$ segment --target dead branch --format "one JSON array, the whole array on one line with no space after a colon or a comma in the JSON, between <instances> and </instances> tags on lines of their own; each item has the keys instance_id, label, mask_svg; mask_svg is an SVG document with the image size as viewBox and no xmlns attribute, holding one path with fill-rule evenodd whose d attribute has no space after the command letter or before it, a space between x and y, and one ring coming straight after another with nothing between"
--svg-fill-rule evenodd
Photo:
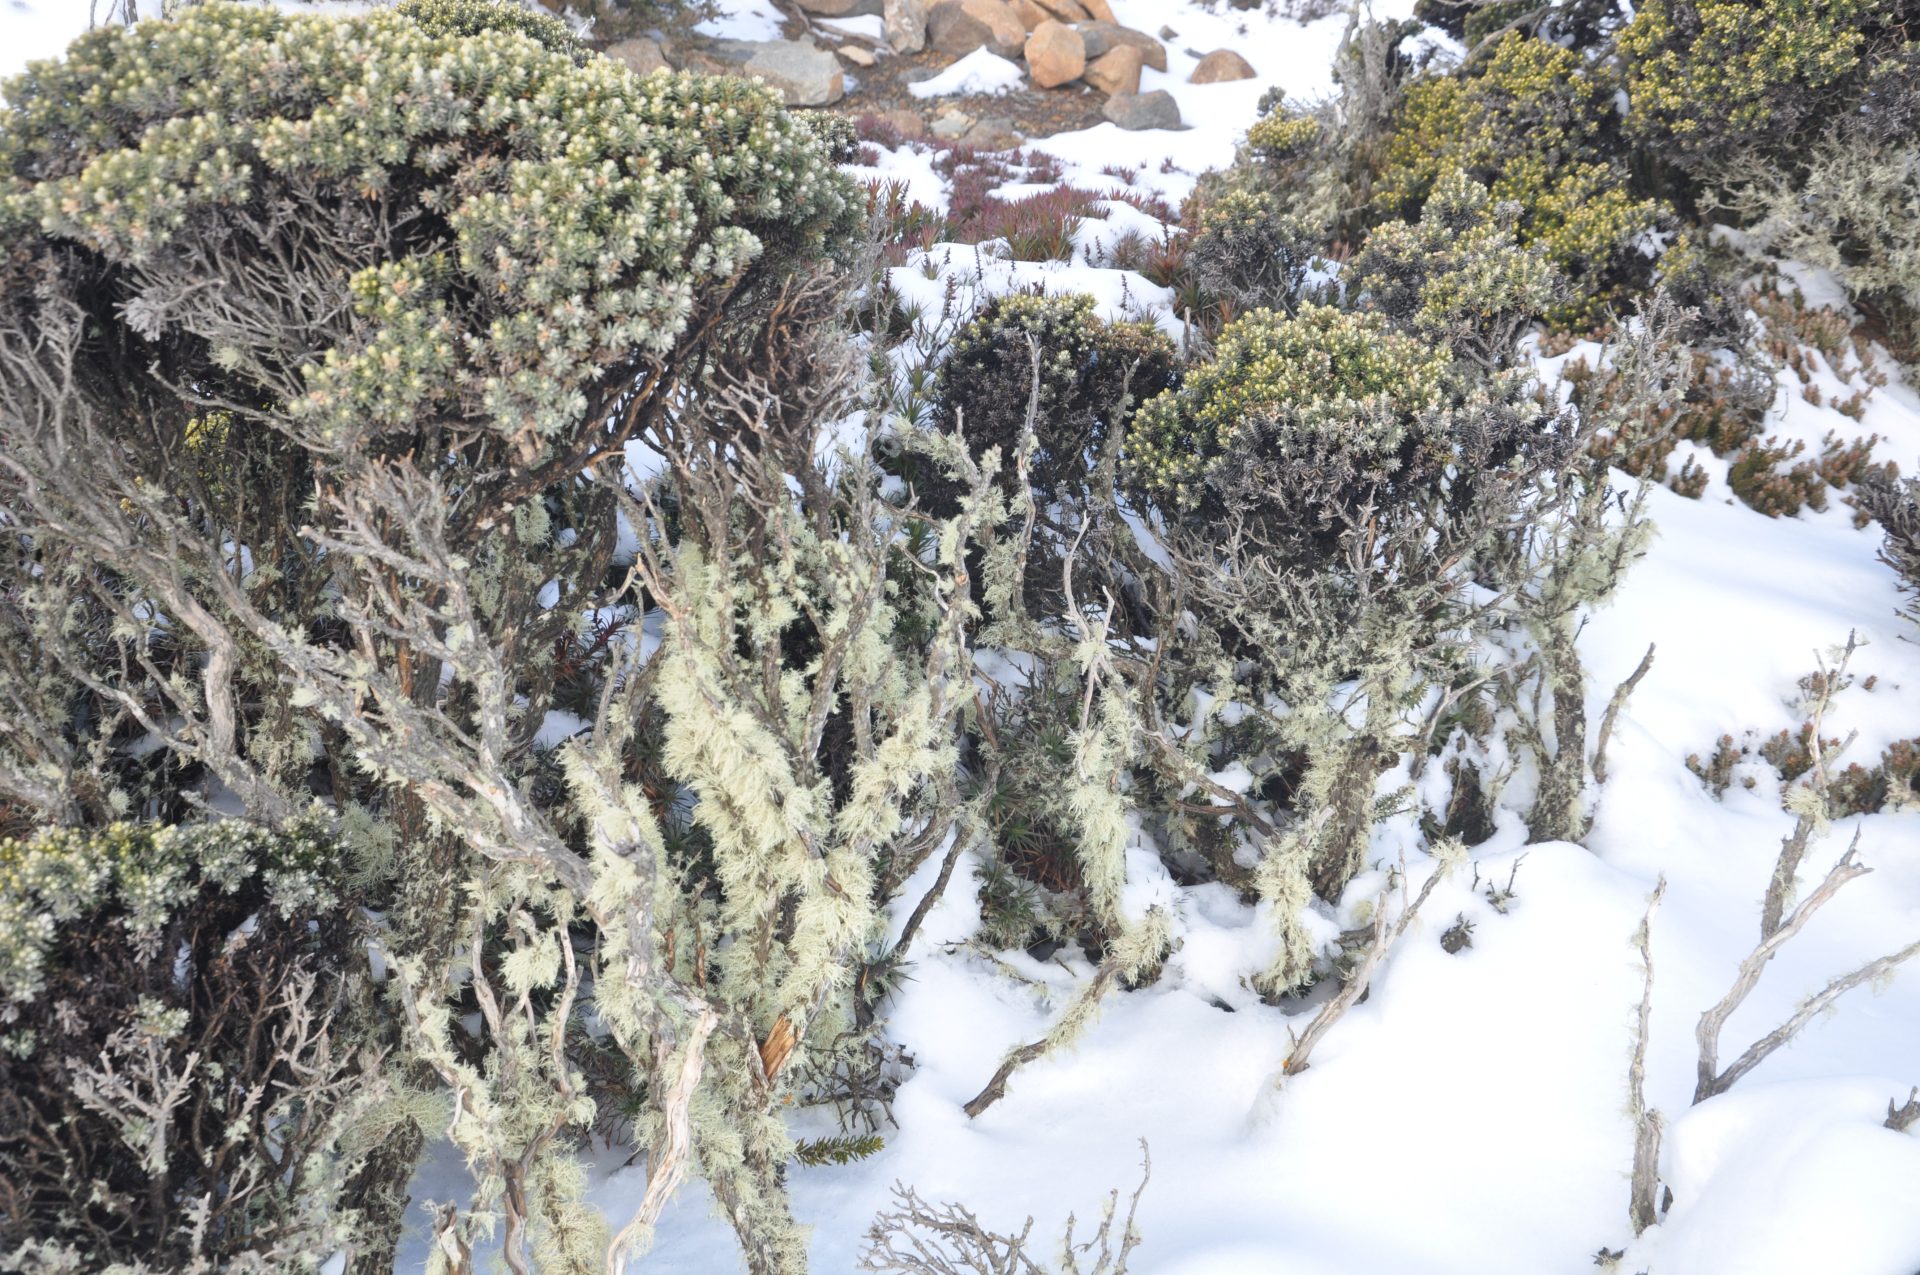
<instances>
[{"instance_id":1,"label":"dead branch","mask_svg":"<svg viewBox=\"0 0 1920 1275\"><path fill-rule=\"evenodd\" d=\"M1281 1070L1282 1077L1300 1074L1309 1068L1312 1051L1326 1034L1367 991L1378 967L1388 953L1404 934L1445 873L1444 865L1438 865L1409 904L1407 900L1404 860L1401 865L1399 886L1403 907L1400 918L1390 926L1387 921L1388 905L1394 889L1391 884L1376 898L1370 941L1360 962L1334 997L1321 1006L1305 1030L1296 1037Z\"/></svg>"},{"instance_id":2,"label":"dead branch","mask_svg":"<svg viewBox=\"0 0 1920 1275\"><path fill-rule=\"evenodd\" d=\"M1643 963L1643 989L1637 1015L1634 1047L1629 1071L1630 1113L1636 1126L1630 1198L1630 1217L1636 1234L1642 1233L1657 1221L1658 1158L1663 1124L1659 1111L1647 1108L1644 1091L1646 1050L1650 1032L1654 978L1650 944L1651 925L1664 896L1666 882L1663 874L1657 882L1634 938ZM1648 664L1643 660L1642 673Z\"/></svg>"},{"instance_id":3,"label":"dead branch","mask_svg":"<svg viewBox=\"0 0 1920 1275\"><path fill-rule=\"evenodd\" d=\"M1596 781L1604 783L1607 777L1606 749L1618 717L1631 694L1652 667L1656 645L1650 644L1646 653L1632 674L1617 687L1611 697L1596 736L1592 761L1592 771Z\"/></svg>"}]
</instances>

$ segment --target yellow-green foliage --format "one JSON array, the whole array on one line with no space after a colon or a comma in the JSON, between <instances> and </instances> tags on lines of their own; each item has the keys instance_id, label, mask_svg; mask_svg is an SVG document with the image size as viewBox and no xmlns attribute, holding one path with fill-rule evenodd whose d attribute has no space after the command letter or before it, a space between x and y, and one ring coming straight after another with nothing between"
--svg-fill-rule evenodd
<instances>
[{"instance_id":1,"label":"yellow-green foliage","mask_svg":"<svg viewBox=\"0 0 1920 1275\"><path fill-rule=\"evenodd\" d=\"M1660 225L1665 211L1657 202L1636 198L1627 187L1627 174L1608 143L1616 90L1613 79L1577 52L1513 32L1501 38L1484 59L1462 74L1426 77L1409 86L1388 143L1374 193L1377 210L1412 219L1443 176L1458 171L1487 186L1495 202L1514 201L1522 211L1515 228L1522 245L1539 244L1574 287L1552 318L1575 327L1598 320L1624 277L1645 271L1634 241Z\"/></svg>"},{"instance_id":2,"label":"yellow-green foliage","mask_svg":"<svg viewBox=\"0 0 1920 1275\"><path fill-rule=\"evenodd\" d=\"M1513 204L1495 205L1486 188L1456 170L1439 179L1417 223L1391 222L1375 228L1343 276L1349 299L1379 313L1422 338L1488 365L1506 362L1522 326L1553 308L1560 290L1558 276L1540 248L1526 249L1517 245L1512 227L1519 209Z\"/></svg>"},{"instance_id":3,"label":"yellow-green foliage","mask_svg":"<svg viewBox=\"0 0 1920 1275\"><path fill-rule=\"evenodd\" d=\"M322 821L307 818L274 830L234 820L188 825L116 824L98 830L52 829L30 840L0 840L0 996L15 1001L36 995L44 978L46 957L62 926L107 908L132 942L164 929L176 908L206 886L229 892L256 878L265 885L274 908L284 916L299 909L330 906L344 870L341 851Z\"/></svg>"},{"instance_id":4,"label":"yellow-green foliage","mask_svg":"<svg viewBox=\"0 0 1920 1275\"><path fill-rule=\"evenodd\" d=\"M36 63L5 87L9 108L0 115L0 242L77 244L123 270L165 275L176 255L283 255L275 218L282 196L335 200L346 240L354 323L316 306L291 312L270 341L228 341L210 352L221 369L249 374L332 447L412 428L436 411L488 416L522 448L577 423L608 368L670 355L708 300L750 268L845 249L856 201L818 132L753 81L685 75L638 78L607 58L574 59L532 35L500 28L489 7L438 2L347 19L288 13L262 6L208 2L175 19L101 28L77 40L64 61ZM128 308L134 326L184 326L193 306L143 298ZM414 225L369 251L377 226Z\"/></svg>"},{"instance_id":5,"label":"yellow-green foliage","mask_svg":"<svg viewBox=\"0 0 1920 1275\"><path fill-rule=\"evenodd\" d=\"M1672 147L1685 160L1700 161L1737 151L1748 145L1789 142L1803 120L1825 113L1825 94L1860 68L1869 45L1868 26L1891 16L1887 0L1684 0L1649 0L1637 6L1634 20L1619 38L1619 48L1628 68L1629 126L1636 136L1659 147Z\"/></svg>"},{"instance_id":6,"label":"yellow-green foliage","mask_svg":"<svg viewBox=\"0 0 1920 1275\"><path fill-rule=\"evenodd\" d=\"M1255 157L1269 164L1284 163L1302 156L1318 142L1322 131L1319 122L1312 117L1292 114L1284 109L1277 109L1262 118L1247 133L1247 147Z\"/></svg>"},{"instance_id":7,"label":"yellow-green foliage","mask_svg":"<svg viewBox=\"0 0 1920 1275\"><path fill-rule=\"evenodd\" d=\"M1266 310L1252 312L1222 330L1215 361L1194 370L1182 386L1148 402L1135 417L1128 435L1127 458L1135 484L1144 491L1186 509L1198 504L1206 470L1231 439L1253 420L1274 421L1276 445L1285 456L1336 455L1369 467L1399 450L1418 415L1439 405L1447 358L1390 329L1380 316L1350 313L1324 306L1308 306L1292 319Z\"/></svg>"},{"instance_id":8,"label":"yellow-green foliage","mask_svg":"<svg viewBox=\"0 0 1920 1275\"><path fill-rule=\"evenodd\" d=\"M394 7L397 11L436 35L472 36L491 31L514 33L533 39L548 49L569 54L577 61L584 60L587 51L558 18L526 8L514 0L402 0Z\"/></svg>"}]
</instances>

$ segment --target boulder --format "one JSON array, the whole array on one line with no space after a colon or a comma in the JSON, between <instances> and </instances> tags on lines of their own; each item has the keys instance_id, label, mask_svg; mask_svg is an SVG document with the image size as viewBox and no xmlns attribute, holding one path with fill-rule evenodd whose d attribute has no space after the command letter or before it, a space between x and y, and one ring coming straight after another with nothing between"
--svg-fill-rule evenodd
<instances>
[{"instance_id":1,"label":"boulder","mask_svg":"<svg viewBox=\"0 0 1920 1275\"><path fill-rule=\"evenodd\" d=\"M1030 78L1042 88L1058 87L1081 77L1087 66L1084 42L1072 28L1058 21L1049 21L1042 24L1026 38L1024 53Z\"/></svg>"},{"instance_id":2,"label":"boulder","mask_svg":"<svg viewBox=\"0 0 1920 1275\"><path fill-rule=\"evenodd\" d=\"M1090 20L1092 15L1084 8L1078 0L1036 0L1037 4L1061 22L1070 24Z\"/></svg>"},{"instance_id":3,"label":"boulder","mask_svg":"<svg viewBox=\"0 0 1920 1275\"><path fill-rule=\"evenodd\" d=\"M661 45L652 39L640 37L617 42L604 50L606 56L625 66L635 74L643 76L669 67Z\"/></svg>"},{"instance_id":4,"label":"boulder","mask_svg":"<svg viewBox=\"0 0 1920 1275\"><path fill-rule=\"evenodd\" d=\"M1255 78L1256 71L1240 54L1229 49L1219 49L1207 54L1200 59L1189 78L1189 82L1196 84L1207 84L1243 80Z\"/></svg>"},{"instance_id":5,"label":"boulder","mask_svg":"<svg viewBox=\"0 0 1920 1275\"><path fill-rule=\"evenodd\" d=\"M1110 96L1138 94L1144 60L1141 52L1137 47L1125 45L1113 49L1088 63L1081 79L1096 89Z\"/></svg>"},{"instance_id":6,"label":"boulder","mask_svg":"<svg viewBox=\"0 0 1920 1275\"><path fill-rule=\"evenodd\" d=\"M890 47L900 53L918 52L926 46L927 0L884 0L883 9L884 34Z\"/></svg>"},{"instance_id":7,"label":"boulder","mask_svg":"<svg viewBox=\"0 0 1920 1275\"><path fill-rule=\"evenodd\" d=\"M1031 32L1046 22L1055 20L1052 14L1033 0L1012 0L1013 6L1024 27Z\"/></svg>"},{"instance_id":8,"label":"boulder","mask_svg":"<svg viewBox=\"0 0 1920 1275\"><path fill-rule=\"evenodd\" d=\"M940 0L927 15L927 39L933 50L956 59L984 46L999 56L1011 59L1021 55L1027 32L1013 8L1001 0Z\"/></svg>"},{"instance_id":9,"label":"boulder","mask_svg":"<svg viewBox=\"0 0 1920 1275\"><path fill-rule=\"evenodd\" d=\"M705 49L688 51L685 59L690 70L761 78L780 93L789 106L822 106L838 101L844 94L844 77L839 63L833 54L807 43L786 40L760 41L718 40Z\"/></svg>"},{"instance_id":10,"label":"boulder","mask_svg":"<svg viewBox=\"0 0 1920 1275\"><path fill-rule=\"evenodd\" d=\"M1147 93L1115 96L1108 99L1102 110L1103 117L1128 131L1156 129L1175 129L1181 127L1181 119L1177 105L1171 95L1163 90Z\"/></svg>"},{"instance_id":11,"label":"boulder","mask_svg":"<svg viewBox=\"0 0 1920 1275\"><path fill-rule=\"evenodd\" d=\"M1167 55L1164 46L1151 35L1107 21L1093 21L1075 24L1075 30L1081 35L1089 58L1097 58L1122 45L1131 45L1140 49L1146 65L1160 71L1167 70Z\"/></svg>"}]
</instances>

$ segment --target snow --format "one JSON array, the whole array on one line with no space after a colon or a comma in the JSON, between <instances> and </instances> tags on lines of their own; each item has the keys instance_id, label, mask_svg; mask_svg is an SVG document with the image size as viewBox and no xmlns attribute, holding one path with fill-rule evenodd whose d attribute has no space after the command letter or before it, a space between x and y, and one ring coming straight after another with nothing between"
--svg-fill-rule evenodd
<instances>
[{"instance_id":1,"label":"snow","mask_svg":"<svg viewBox=\"0 0 1920 1275\"><path fill-rule=\"evenodd\" d=\"M1854 632L1856 685L1835 699L1828 734L1859 734L1846 758L1870 765L1889 742L1920 733L1920 649L1873 529L1856 529L1844 505L1776 521L1731 500L1724 463L1697 452L1709 486L1698 501L1656 487L1648 502L1658 533L1617 594L1580 632L1592 721L1652 642L1655 663L1620 717L1587 846L1530 844L1510 810L1497 835L1442 881L1362 1002L1325 1037L1306 1073L1276 1082L1300 1023L1261 1001L1249 981L1274 955L1273 919L1220 884L1178 885L1135 831L1123 908L1134 917L1155 906L1171 917L1176 946L1159 980L1112 997L1076 1048L1023 1068L1002 1101L975 1122L961 1112L1010 1048L1044 1034L1093 968L1073 945L1047 960L968 947L979 926L971 853L925 920L887 1030L917 1063L894 1103L884 1151L862 1163L790 1169L795 1213L812 1227L812 1269L826 1275L854 1270L866 1227L898 1179L932 1200L962 1200L991 1226L1016 1229L1029 1214L1049 1246L1069 1212L1084 1219L1139 1180L1139 1138L1150 1143L1154 1174L1141 1202L1137 1275L1578 1275L1601 1249L1626 1250L1617 1270L1662 1275L1913 1275L1920 1265L1920 1138L1882 1128L1886 1108L1920 1078L1920 978L1855 990L1727 1093L1694 1106L1695 1025L1758 938L1758 905L1791 817L1779 808L1770 777L1717 800L1684 766L1723 734L1797 727L1798 680ZM1060 160L1066 182L1111 196L1127 184L1101 170L1124 165L1139 189L1178 203L1204 169L1228 162L1261 94L1277 83L1298 99L1327 91L1343 15L1304 26L1219 4L1213 13L1171 0L1113 0L1121 21L1150 31L1172 24L1169 71L1142 77L1179 100L1186 130L1130 134L1106 124L1031 144ZM1811 849L1799 885L1808 891L1858 832L1871 875L1851 884L1776 958L1722 1035L1723 1062L1784 1019L1808 993L1920 935L1920 811L1845 819ZM993 295L1028 286L1087 293L1107 318L1149 317L1178 338L1175 296L1136 273L1093 265L1122 232L1169 233L1134 207L1113 199L1075 231L1073 261L1013 262L1002 245L936 244L890 272L887 283L932 331ZM1661 1223L1636 1240L1626 1217L1632 1131L1626 1077L1642 975L1632 938L1657 878L1668 885L1651 937L1656 976L1646 1098L1667 1119L1661 1172L1675 1199ZM1920 453L1920 395L1898 379L1874 392L1859 423L1805 400L1787 372L1767 432L1817 445L1826 433L1881 436L1875 454L1910 469ZM701 1275L738 1269L733 1238L696 1180L683 1187L638 1272ZM79 0L0 0L0 72L53 53L87 21ZM1403 852L1416 888L1435 867L1405 818L1384 824L1342 910L1311 918L1325 936L1359 924ZM947 200L929 148L901 147L855 176L904 183L909 197L939 210ZM595 1152L594 1201L624 1220L646 1185L621 1152ZM1018 84L1019 67L981 52L915 92L980 92ZM1224 85L1187 85L1192 55L1224 46L1246 55L1259 77ZM767 0L735 0L712 34L770 39L779 17ZM415 1200L465 1195L465 1168L443 1152L415 1182ZM938 854L906 885L890 919L895 933L935 880ZM1840 301L1829 279L1790 267L1812 303ZM1460 918L1472 923L1472 946L1448 955L1438 936ZM416 1227L396 1269L421 1270L426 1233ZM1826 402L1851 392L1824 364L1814 376ZM555 744L580 724L554 713L541 738ZM1539 361L1548 377L1594 347ZM1512 879L1514 898L1501 911L1487 889ZM1253 777L1237 767L1215 779L1243 791ZM633 470L649 473L659 460L634 447ZM1375 5L1376 17L1404 16L1411 2Z\"/></svg>"},{"instance_id":2,"label":"snow","mask_svg":"<svg viewBox=\"0 0 1920 1275\"><path fill-rule=\"evenodd\" d=\"M909 90L914 97L924 99L943 96L1005 93L1021 88L1025 83L1025 73L1019 64L995 54L983 47L961 58L930 78L910 85Z\"/></svg>"}]
</instances>

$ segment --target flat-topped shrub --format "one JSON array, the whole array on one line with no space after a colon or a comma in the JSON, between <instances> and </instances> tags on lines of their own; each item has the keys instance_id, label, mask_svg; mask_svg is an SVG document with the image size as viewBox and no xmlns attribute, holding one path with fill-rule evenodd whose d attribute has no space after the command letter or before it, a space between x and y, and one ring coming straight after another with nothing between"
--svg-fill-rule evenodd
<instances>
[{"instance_id":1,"label":"flat-topped shrub","mask_svg":"<svg viewBox=\"0 0 1920 1275\"><path fill-rule=\"evenodd\" d=\"M17 249L4 269L9 307L32 307L50 276L104 328L153 345L168 381L238 402L315 449L349 448L439 425L496 436L527 459L608 412L609 402L649 385L753 277L848 245L855 205L850 183L834 169L828 142L759 84L681 74L640 79L606 58L577 61L548 23L500 20L499 6L439 0L344 20L217 2L171 20L100 29L77 41L64 62L38 63L9 84L0 129L0 236Z\"/></svg>"}]
</instances>

